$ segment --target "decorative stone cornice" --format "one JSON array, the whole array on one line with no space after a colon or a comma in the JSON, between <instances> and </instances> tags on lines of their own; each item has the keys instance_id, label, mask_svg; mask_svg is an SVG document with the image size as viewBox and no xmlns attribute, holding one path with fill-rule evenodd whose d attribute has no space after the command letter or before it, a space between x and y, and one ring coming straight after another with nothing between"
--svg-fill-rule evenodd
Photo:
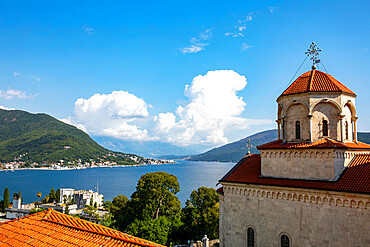
<instances>
[{"instance_id":1,"label":"decorative stone cornice","mask_svg":"<svg viewBox=\"0 0 370 247\"><path fill-rule=\"evenodd\" d=\"M234 196L259 197L274 200L289 200L293 202L309 203L314 204L324 204L332 206L340 206L352 208L359 208L367 210L370 206L370 195L368 194L351 193L345 192L325 191L310 189L283 187L279 187L264 185L251 185L237 184L222 182L224 193L223 200L226 200L230 196Z\"/></svg>"}]
</instances>

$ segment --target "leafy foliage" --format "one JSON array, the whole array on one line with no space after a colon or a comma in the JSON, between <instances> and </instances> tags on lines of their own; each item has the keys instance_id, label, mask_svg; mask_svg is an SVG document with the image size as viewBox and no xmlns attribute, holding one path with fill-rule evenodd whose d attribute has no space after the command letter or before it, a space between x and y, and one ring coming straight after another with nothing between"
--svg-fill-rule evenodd
<instances>
[{"instance_id":1,"label":"leafy foliage","mask_svg":"<svg viewBox=\"0 0 370 247\"><path fill-rule=\"evenodd\" d=\"M160 171L161 172L148 173L144 175L139 179L138 184L135 191L131 197L130 203L132 207L134 215L142 215L142 220L150 218L153 219L157 219L161 216L170 216L180 212L181 206L181 201L174 195L180 191L180 186L176 176Z\"/></svg>"},{"instance_id":2,"label":"leafy foliage","mask_svg":"<svg viewBox=\"0 0 370 247\"><path fill-rule=\"evenodd\" d=\"M97 212L97 208L93 206L87 205L85 205L85 209L84 207L83 211L86 216L85 217L90 221L95 220L93 221L98 221L98 222L102 220Z\"/></svg>"},{"instance_id":3,"label":"leafy foliage","mask_svg":"<svg viewBox=\"0 0 370 247\"><path fill-rule=\"evenodd\" d=\"M122 231L126 231L136 236L140 237L163 244L168 243L172 241L172 229L180 223L180 219L181 201L174 195L180 191L180 186L175 176L164 172L156 172L143 175L139 180L135 191L132 195L130 201L126 196L120 195L114 198L111 204L106 202L113 219L112 226Z\"/></svg>"},{"instance_id":4,"label":"leafy foliage","mask_svg":"<svg viewBox=\"0 0 370 247\"><path fill-rule=\"evenodd\" d=\"M216 190L212 188L201 187L192 192L190 196L190 200L187 201L185 207L182 211L181 218L183 225L177 230L181 233L179 235L183 243L187 240L200 239L206 234L210 239L214 239L218 238L219 220L219 207L218 196Z\"/></svg>"},{"instance_id":5,"label":"leafy foliage","mask_svg":"<svg viewBox=\"0 0 370 247\"><path fill-rule=\"evenodd\" d=\"M3 211L10 206L10 202L9 197L10 199L9 190L10 189L6 188L4 190L3 205Z\"/></svg>"},{"instance_id":6,"label":"leafy foliage","mask_svg":"<svg viewBox=\"0 0 370 247\"><path fill-rule=\"evenodd\" d=\"M55 194L56 198L56 201L57 203L60 202L60 189L58 188Z\"/></svg>"},{"instance_id":7,"label":"leafy foliage","mask_svg":"<svg viewBox=\"0 0 370 247\"><path fill-rule=\"evenodd\" d=\"M33 214L47 210L43 208L32 208L29 213L30 215Z\"/></svg>"},{"instance_id":8,"label":"leafy foliage","mask_svg":"<svg viewBox=\"0 0 370 247\"><path fill-rule=\"evenodd\" d=\"M120 195L114 198L112 202L104 202L104 207L109 210L110 214L103 217L103 224L145 239L169 246L175 243L184 243L188 240L193 240L201 239L206 233L211 239L218 238L218 231L219 209L218 196L215 190L211 188L201 187L191 193L190 198L186 203L186 207L181 210L181 203L175 195L180 191L180 186L175 176L164 172L156 172L143 175L139 180L135 191L132 195L130 201L125 195Z\"/></svg>"},{"instance_id":9,"label":"leafy foliage","mask_svg":"<svg viewBox=\"0 0 370 247\"><path fill-rule=\"evenodd\" d=\"M148 219L141 221L137 219L131 224L129 225L128 229L128 233L129 233L135 236L139 236L145 239L162 244L166 244L168 241L169 235L171 231L172 226L172 222L170 218L163 216L161 216L157 219Z\"/></svg>"},{"instance_id":10,"label":"leafy foliage","mask_svg":"<svg viewBox=\"0 0 370 247\"><path fill-rule=\"evenodd\" d=\"M57 198L55 190L52 188L51 189L49 193L49 197L48 202L51 203L56 202L57 200Z\"/></svg>"}]
</instances>

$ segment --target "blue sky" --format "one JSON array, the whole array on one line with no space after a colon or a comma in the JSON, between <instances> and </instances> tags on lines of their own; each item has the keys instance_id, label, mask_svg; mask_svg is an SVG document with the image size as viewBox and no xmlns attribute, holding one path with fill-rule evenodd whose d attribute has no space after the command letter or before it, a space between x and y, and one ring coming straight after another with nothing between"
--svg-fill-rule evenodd
<instances>
[{"instance_id":1,"label":"blue sky","mask_svg":"<svg viewBox=\"0 0 370 247\"><path fill-rule=\"evenodd\" d=\"M7 108L26 110L32 112L43 112L78 126L94 136L107 136L121 140L146 142L151 141L171 144L184 147L193 146L203 150L242 138L257 131L274 128L276 115L276 99L285 88L305 57L304 52L314 40L323 51L320 57L329 73L357 94L358 127L360 131L370 131L370 113L367 108L370 104L368 80L369 76L370 28L368 14L370 3L366 1L31 1L2 1L0 8L0 105ZM310 69L311 64L306 62L296 77Z\"/></svg>"}]
</instances>

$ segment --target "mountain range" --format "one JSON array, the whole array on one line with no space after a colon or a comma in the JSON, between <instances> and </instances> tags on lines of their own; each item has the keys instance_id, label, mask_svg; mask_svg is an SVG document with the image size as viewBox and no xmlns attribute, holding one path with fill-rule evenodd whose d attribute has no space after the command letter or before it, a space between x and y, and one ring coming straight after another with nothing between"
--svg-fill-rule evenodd
<instances>
[{"instance_id":1,"label":"mountain range","mask_svg":"<svg viewBox=\"0 0 370 247\"><path fill-rule=\"evenodd\" d=\"M268 130L257 133L242 139L213 149L201 154L190 156L192 157L179 157L180 159L183 158L188 160L197 161L208 161L231 162L237 162L248 153L246 146L249 138L252 145L251 153L259 153L256 146L273 141L277 139L277 130L275 129L273 130ZM370 144L370 132L358 132L358 140L362 142Z\"/></svg>"}]
</instances>

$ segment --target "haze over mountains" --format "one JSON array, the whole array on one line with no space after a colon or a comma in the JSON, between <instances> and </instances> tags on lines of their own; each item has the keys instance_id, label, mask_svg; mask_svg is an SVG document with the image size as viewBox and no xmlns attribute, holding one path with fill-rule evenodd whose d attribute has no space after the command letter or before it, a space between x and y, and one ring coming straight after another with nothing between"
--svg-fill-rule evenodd
<instances>
[{"instance_id":1,"label":"haze over mountains","mask_svg":"<svg viewBox=\"0 0 370 247\"><path fill-rule=\"evenodd\" d=\"M204 153L197 155L192 156L187 160L198 161L208 161L231 162L237 162L243 157L247 154L247 150L246 145L249 138L252 144L251 153L259 153L256 146L273 141L277 139L277 129L260 132L242 139L238 141L227 144L217 148L215 148ZM358 140L362 142L370 144L370 132L358 132Z\"/></svg>"}]
</instances>

